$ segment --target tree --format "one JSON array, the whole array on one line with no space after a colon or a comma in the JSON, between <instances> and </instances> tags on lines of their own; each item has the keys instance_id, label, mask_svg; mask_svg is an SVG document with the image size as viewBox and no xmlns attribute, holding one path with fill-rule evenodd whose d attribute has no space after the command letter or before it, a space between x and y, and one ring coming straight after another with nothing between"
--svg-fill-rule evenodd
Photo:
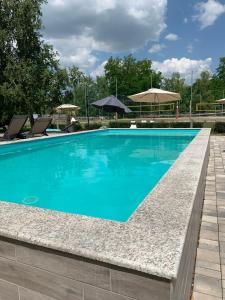
<instances>
[{"instance_id":1,"label":"tree","mask_svg":"<svg viewBox=\"0 0 225 300\"><path fill-rule=\"evenodd\" d=\"M217 69L217 76L223 83L225 87L225 57L221 57L220 60L219 65Z\"/></svg>"},{"instance_id":2,"label":"tree","mask_svg":"<svg viewBox=\"0 0 225 300\"><path fill-rule=\"evenodd\" d=\"M193 85L193 104L195 105L202 102L205 103L209 103L214 101L211 88L211 75L208 71L204 71L200 74L200 78L196 80L196 81Z\"/></svg>"},{"instance_id":3,"label":"tree","mask_svg":"<svg viewBox=\"0 0 225 300\"><path fill-rule=\"evenodd\" d=\"M109 85L107 80L105 76L97 76L96 81L96 100L98 100L106 97L109 96L110 92L109 89Z\"/></svg>"},{"instance_id":4,"label":"tree","mask_svg":"<svg viewBox=\"0 0 225 300\"><path fill-rule=\"evenodd\" d=\"M212 93L214 97L214 99L218 99L225 98L225 57L221 57L220 60L218 68L216 70L216 75L215 73L212 77L211 84Z\"/></svg>"},{"instance_id":5,"label":"tree","mask_svg":"<svg viewBox=\"0 0 225 300\"><path fill-rule=\"evenodd\" d=\"M165 78L164 76L162 83L162 88L169 91L180 93L181 97L180 108L181 111L186 112L188 109L190 101L190 89L186 83L185 84L185 79L181 77L181 75L177 72L175 73L173 73L170 78Z\"/></svg>"},{"instance_id":6,"label":"tree","mask_svg":"<svg viewBox=\"0 0 225 300\"><path fill-rule=\"evenodd\" d=\"M182 79L180 74L176 72L175 74L174 72L170 78L165 78L164 76L162 83L162 88L166 90L175 92L182 93L185 87L186 87L185 80L183 77Z\"/></svg>"},{"instance_id":7,"label":"tree","mask_svg":"<svg viewBox=\"0 0 225 300\"><path fill-rule=\"evenodd\" d=\"M0 100L4 107L4 111L8 111L8 116L16 112L29 114L31 123L33 123L33 112L41 113L49 112L58 104L62 102L67 82L67 74L65 70L60 69L59 62L56 58L56 54L53 50L51 46L47 45L42 39L40 31L42 27L41 16L41 7L45 2L45 0L2 0L0 7L1 25L3 25L0 30L0 54L2 54L3 60L1 63L0 84Z\"/></svg>"},{"instance_id":8,"label":"tree","mask_svg":"<svg viewBox=\"0 0 225 300\"><path fill-rule=\"evenodd\" d=\"M109 93L115 95L116 93L116 84L118 96L121 100L126 100L127 96L136 93L149 89L151 86L151 80L154 87L159 87L161 83L161 73L152 70L152 62L146 59L142 60L138 60L131 55L128 55L122 59L117 57L117 58L110 57L105 66L105 77L108 82L109 86Z\"/></svg>"}]
</instances>

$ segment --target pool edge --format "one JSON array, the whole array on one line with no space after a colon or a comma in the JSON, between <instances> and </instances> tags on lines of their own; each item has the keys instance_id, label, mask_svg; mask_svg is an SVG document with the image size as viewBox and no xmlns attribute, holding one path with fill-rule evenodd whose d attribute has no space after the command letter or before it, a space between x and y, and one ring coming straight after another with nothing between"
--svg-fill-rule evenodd
<instances>
[{"instance_id":1,"label":"pool edge","mask_svg":"<svg viewBox=\"0 0 225 300\"><path fill-rule=\"evenodd\" d=\"M202 174L207 153L210 131L207 129L202 129L194 139L187 147L155 188L145 199L142 204L131 217L128 221L123 224L116 222L91 218L68 214L55 212L37 208L28 208L21 205L5 203L3 201L0 206L1 210L0 235L3 236L41 246L46 247L108 263L154 275L166 278L176 278L187 231L191 214L195 200L194 197L198 188L198 184L193 187L195 191L187 194L190 202L186 212L186 222L178 230L179 234L175 234L175 238L179 237L179 242L175 248L171 247L171 251L170 256L175 258L171 264L168 264L168 256L164 262L167 261L167 268L158 270L156 265L152 262L155 259L152 256L147 266L148 257L146 257L146 246L150 250L153 244L144 246L143 251L145 255L144 259L140 260L135 259L138 253L142 256L141 244L141 240L144 244L142 233L146 233L147 227L146 221L149 215L149 208L154 210L155 214L150 219L152 225L160 225L155 218L158 216L157 211L160 204L155 201L154 197L163 193L162 185L168 184L168 178L176 171L177 166L184 163L188 164L191 157L186 157L189 151L196 163L198 171L197 177L199 181ZM155 254L156 264L160 256L157 255L157 249L151 249ZM196 151L197 146L202 152L200 157ZM169 209L165 205L165 198L162 202L162 208ZM96 243L95 247L89 244L92 236L92 243ZM72 229L77 230L73 237ZM167 246L169 247L174 238L174 236ZM13 216L18 218L12 222ZM160 214L165 217L165 211ZM60 232L58 236L53 231ZM126 235L130 236L126 242ZM138 238L138 245L134 245ZM175 224L169 224L171 228ZM154 245L157 246L157 238ZM179 207L179 203L177 203L177 210ZM169 183L171 183L171 178L169 178ZM176 190L176 195L180 192ZM157 236L157 231L153 233ZM93 232L95 239L93 242ZM120 255L115 255L120 251ZM174 250L176 255L172 255ZM89 235L83 236L89 232ZM168 193L166 197L170 197ZM116 244L118 247L112 246Z\"/></svg>"}]
</instances>

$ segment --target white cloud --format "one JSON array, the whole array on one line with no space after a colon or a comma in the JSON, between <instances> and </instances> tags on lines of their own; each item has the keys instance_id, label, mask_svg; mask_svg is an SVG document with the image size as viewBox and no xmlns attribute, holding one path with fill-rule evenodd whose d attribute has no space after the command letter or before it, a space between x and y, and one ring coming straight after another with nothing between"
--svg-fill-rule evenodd
<instances>
[{"instance_id":1,"label":"white cloud","mask_svg":"<svg viewBox=\"0 0 225 300\"><path fill-rule=\"evenodd\" d=\"M178 72L180 73L183 78L185 78L186 82L190 83L191 79L191 75L193 71L193 80L197 79L200 75L202 71L210 71L210 68L212 61L211 57L204 60L192 60L184 57L180 59L174 58L173 58L165 60L162 62L154 61L152 66L154 70L162 72L162 74L166 77L170 77L173 73Z\"/></svg>"},{"instance_id":2,"label":"white cloud","mask_svg":"<svg viewBox=\"0 0 225 300\"><path fill-rule=\"evenodd\" d=\"M63 38L59 39L55 38L47 39L47 43L48 42L53 45L57 51L59 55L60 60L63 65L68 66L72 64L76 65L84 71L87 69L91 68L95 65L97 61L97 57L92 53L92 49L96 48L96 44L94 40L90 37L83 35L79 36L77 36L72 39L68 40L67 38Z\"/></svg>"},{"instance_id":3,"label":"white cloud","mask_svg":"<svg viewBox=\"0 0 225 300\"><path fill-rule=\"evenodd\" d=\"M53 45L59 52L64 63L69 64L76 62L84 66L90 66L94 64L99 52L116 52L131 51L144 47L148 41L156 41L159 37L162 31L166 28L165 19L167 4L167 0L103 0L49 0L47 5L44 6L43 13L43 21L45 28L43 32L45 39L51 41Z\"/></svg>"},{"instance_id":4,"label":"white cloud","mask_svg":"<svg viewBox=\"0 0 225 300\"><path fill-rule=\"evenodd\" d=\"M179 38L177 34L171 33L165 36L166 41L167 40L170 41L177 41L178 39Z\"/></svg>"},{"instance_id":5,"label":"white cloud","mask_svg":"<svg viewBox=\"0 0 225 300\"><path fill-rule=\"evenodd\" d=\"M188 18L186 16L184 19L184 23L187 24L188 22Z\"/></svg>"},{"instance_id":6,"label":"white cloud","mask_svg":"<svg viewBox=\"0 0 225 300\"><path fill-rule=\"evenodd\" d=\"M104 68L107 62L108 61L105 61L103 62L99 65L92 71L90 75L95 78L98 76L103 76L104 74Z\"/></svg>"},{"instance_id":7,"label":"white cloud","mask_svg":"<svg viewBox=\"0 0 225 300\"><path fill-rule=\"evenodd\" d=\"M154 54L161 52L165 47L165 45L161 44L155 44L149 49L149 53Z\"/></svg>"},{"instance_id":8,"label":"white cloud","mask_svg":"<svg viewBox=\"0 0 225 300\"><path fill-rule=\"evenodd\" d=\"M194 16L194 20L197 20L200 24L201 29L203 29L214 24L217 19L224 13L225 13L225 5L216 0L208 0L205 2L200 2L195 5L196 15Z\"/></svg>"}]
</instances>

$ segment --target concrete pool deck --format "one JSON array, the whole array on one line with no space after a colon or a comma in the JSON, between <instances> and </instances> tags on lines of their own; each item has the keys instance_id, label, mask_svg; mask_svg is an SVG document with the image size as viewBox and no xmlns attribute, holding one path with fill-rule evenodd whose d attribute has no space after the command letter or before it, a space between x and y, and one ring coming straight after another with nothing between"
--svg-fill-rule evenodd
<instances>
[{"instance_id":1,"label":"concrete pool deck","mask_svg":"<svg viewBox=\"0 0 225 300\"><path fill-rule=\"evenodd\" d=\"M132 299L171 299L175 300L187 299L189 288L186 284L190 282L192 276L191 272L194 259L198 233L199 220L204 190L204 185L208 159L208 147L210 130L202 129L201 131L184 151L154 189L146 198L127 222L122 223L47 210L4 202L0 202L0 235L3 239L1 244L15 247L15 258L18 264L18 257L23 256L20 251L21 247L28 248L27 244L17 245L17 241L45 248L107 264L107 270L110 269L110 284L109 289L112 293L111 295L92 299L119 299L123 300ZM144 292L128 291L125 287L128 283L124 282L124 286L118 285L122 280L120 272L124 272L124 269L132 271L131 276L142 276L143 281L150 280L146 285L152 282L152 293L151 298L146 293L146 288L142 285ZM91 299L90 296L84 297L82 293L76 298L67 299ZM51 293L46 295L58 300L57 295ZM4 277L5 273L0 271L0 278L9 281ZM114 270L114 266L124 268L120 270ZM21 285L12 278L14 284ZM186 291L180 296L183 287ZM15 241L15 245L11 245L11 240ZM183 269L190 271L184 274ZM0 270L2 265L0 260Z\"/></svg>"}]
</instances>

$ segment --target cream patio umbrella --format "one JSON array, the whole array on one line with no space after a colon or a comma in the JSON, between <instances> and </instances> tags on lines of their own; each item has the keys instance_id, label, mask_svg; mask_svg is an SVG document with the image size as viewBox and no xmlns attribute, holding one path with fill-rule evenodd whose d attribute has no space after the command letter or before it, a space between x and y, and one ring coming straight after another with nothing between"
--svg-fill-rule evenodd
<instances>
[{"instance_id":1,"label":"cream patio umbrella","mask_svg":"<svg viewBox=\"0 0 225 300\"><path fill-rule=\"evenodd\" d=\"M146 91L136 94L127 97L136 102L142 102L155 103L157 104L171 102L176 101L180 101L181 99L180 94L160 89L153 88Z\"/></svg>"},{"instance_id":2,"label":"cream patio umbrella","mask_svg":"<svg viewBox=\"0 0 225 300\"><path fill-rule=\"evenodd\" d=\"M63 113L67 115L67 120L68 126L70 122L70 118L72 114L72 112L75 112L79 110L80 108L81 107L71 104L63 104L59 106L54 109L59 113ZM58 128L58 123L57 126Z\"/></svg>"},{"instance_id":3,"label":"cream patio umbrella","mask_svg":"<svg viewBox=\"0 0 225 300\"><path fill-rule=\"evenodd\" d=\"M176 112L176 118L178 118L179 114L179 110L178 103L181 99L180 93L178 93L167 91L160 89L154 88L152 88L148 90L140 93L129 96L127 97L129 98L135 102L145 102L158 104L170 102L177 101ZM159 112L160 110L160 105L159 107Z\"/></svg>"},{"instance_id":4,"label":"cream patio umbrella","mask_svg":"<svg viewBox=\"0 0 225 300\"><path fill-rule=\"evenodd\" d=\"M225 97L224 99L216 100L217 103L221 104L225 104Z\"/></svg>"},{"instance_id":5,"label":"cream patio umbrella","mask_svg":"<svg viewBox=\"0 0 225 300\"><path fill-rule=\"evenodd\" d=\"M72 104L63 104L61 105L57 107L56 106L56 111L60 113L63 113L76 111L80 109L80 107Z\"/></svg>"},{"instance_id":6,"label":"cream patio umbrella","mask_svg":"<svg viewBox=\"0 0 225 300\"><path fill-rule=\"evenodd\" d=\"M225 98L221 99L215 101L219 104L222 104L222 115L223 113L223 106L225 103Z\"/></svg>"}]
</instances>

